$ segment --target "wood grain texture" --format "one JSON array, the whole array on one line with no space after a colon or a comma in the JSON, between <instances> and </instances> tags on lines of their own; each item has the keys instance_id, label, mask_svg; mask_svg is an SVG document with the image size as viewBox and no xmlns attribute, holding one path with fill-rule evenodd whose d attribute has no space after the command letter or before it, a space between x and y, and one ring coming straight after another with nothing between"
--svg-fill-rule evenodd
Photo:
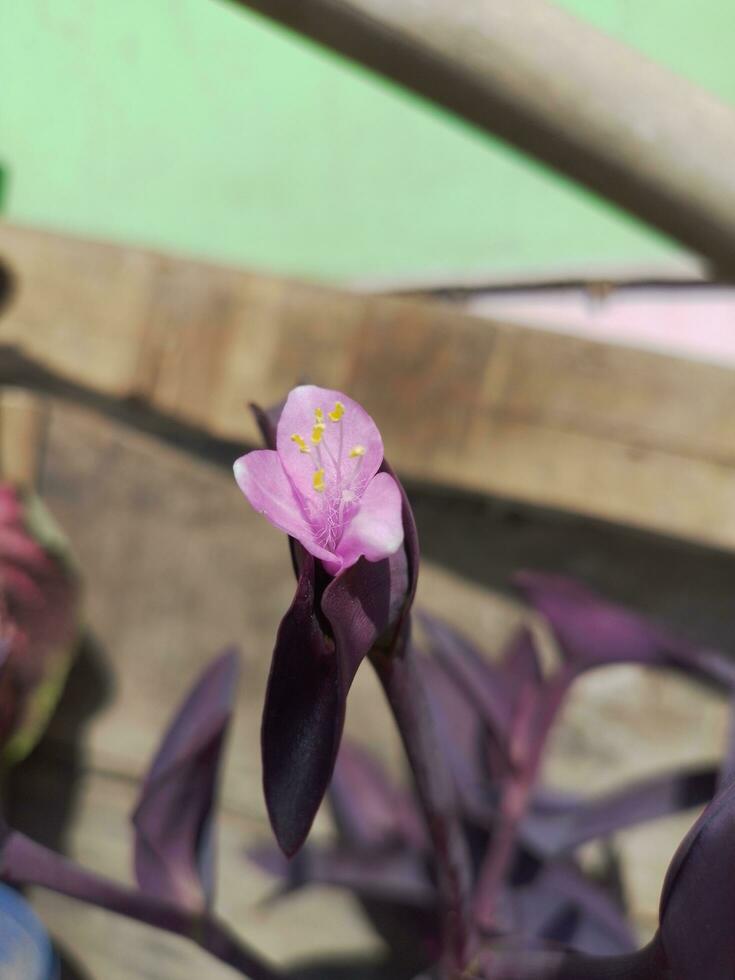
<instances>
[{"instance_id":1,"label":"wood grain texture","mask_svg":"<svg viewBox=\"0 0 735 980\"><path fill-rule=\"evenodd\" d=\"M735 547L735 372L730 368L484 320L435 302L359 294L170 257L127 247L100 244L0 225L0 255L15 272L16 292L0 322L0 346L18 351L55 377L125 405L134 405L238 446L258 440L246 402L274 403L303 378L346 391L369 408L383 431L388 455L405 477L579 512L730 548ZM0 360L2 381L29 380L11 366L4 371Z\"/></svg>"},{"instance_id":2,"label":"wood grain texture","mask_svg":"<svg viewBox=\"0 0 735 980\"><path fill-rule=\"evenodd\" d=\"M27 489L35 487L45 445L48 421L48 401L22 388L5 387L0 389L0 478Z\"/></svg>"}]
</instances>

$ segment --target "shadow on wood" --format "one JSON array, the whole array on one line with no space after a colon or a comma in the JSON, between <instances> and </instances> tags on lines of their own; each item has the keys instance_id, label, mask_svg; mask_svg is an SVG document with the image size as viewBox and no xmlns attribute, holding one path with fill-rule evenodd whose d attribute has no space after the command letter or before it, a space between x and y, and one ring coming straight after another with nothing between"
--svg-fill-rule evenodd
<instances>
[{"instance_id":1,"label":"shadow on wood","mask_svg":"<svg viewBox=\"0 0 735 980\"><path fill-rule=\"evenodd\" d=\"M4 792L8 818L12 826L54 850L64 852L67 831L74 818L80 782L86 771L83 743L87 723L114 697L114 683L103 654L91 635L87 634L83 640L67 679L66 686L43 737L28 757L10 772Z\"/></svg>"},{"instance_id":2,"label":"shadow on wood","mask_svg":"<svg viewBox=\"0 0 735 980\"><path fill-rule=\"evenodd\" d=\"M735 556L728 552L595 519L477 494L463 494L454 489L409 484L408 490L416 518L423 556L486 588L508 593L513 573L526 567L578 577L605 595L664 622L700 644L735 649L735 615L731 584L735 575Z\"/></svg>"},{"instance_id":3,"label":"shadow on wood","mask_svg":"<svg viewBox=\"0 0 735 980\"><path fill-rule=\"evenodd\" d=\"M367 961L363 959L335 960L330 959L298 966L288 974L289 980L408 980L415 975L415 971L409 971L389 961L381 960Z\"/></svg>"}]
</instances>

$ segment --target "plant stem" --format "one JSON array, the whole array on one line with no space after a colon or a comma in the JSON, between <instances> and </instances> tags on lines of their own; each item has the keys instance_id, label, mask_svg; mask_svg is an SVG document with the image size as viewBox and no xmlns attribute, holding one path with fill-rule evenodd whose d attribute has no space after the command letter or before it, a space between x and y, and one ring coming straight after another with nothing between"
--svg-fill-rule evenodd
<instances>
[{"instance_id":1,"label":"plant stem","mask_svg":"<svg viewBox=\"0 0 735 980\"><path fill-rule=\"evenodd\" d=\"M442 964L445 977L458 978L467 965L471 952L471 927L470 904L471 868L466 843L457 811L453 782L436 735L422 676L411 643L405 640L395 646L391 656L373 651L371 659L380 680L401 736L434 849L442 914L444 959Z\"/></svg>"},{"instance_id":2,"label":"plant stem","mask_svg":"<svg viewBox=\"0 0 735 980\"><path fill-rule=\"evenodd\" d=\"M567 692L571 676L565 672L549 686L541 704L532 689L528 688L522 696L514 720L510 738L510 752L515 768L506 779L501 790L498 815L488 850L481 867L474 902L474 918L481 931L490 932L496 927L496 910L497 900L514 856L519 829L526 812L548 735Z\"/></svg>"},{"instance_id":3,"label":"plant stem","mask_svg":"<svg viewBox=\"0 0 735 980\"><path fill-rule=\"evenodd\" d=\"M205 911L191 910L115 882L88 870L17 832L10 832L1 850L0 878L12 884L38 886L130 918L193 941L210 954L251 980L282 980L282 975L266 964L257 953L251 950L222 923Z\"/></svg>"}]
</instances>

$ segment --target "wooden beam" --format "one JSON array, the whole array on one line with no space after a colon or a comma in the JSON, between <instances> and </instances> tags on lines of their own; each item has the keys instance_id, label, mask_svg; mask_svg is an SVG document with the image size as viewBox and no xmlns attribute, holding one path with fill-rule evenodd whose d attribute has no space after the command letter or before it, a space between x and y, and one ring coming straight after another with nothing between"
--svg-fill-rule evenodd
<instances>
[{"instance_id":1,"label":"wooden beam","mask_svg":"<svg viewBox=\"0 0 735 980\"><path fill-rule=\"evenodd\" d=\"M5 361L5 383L34 382L41 374L161 416L232 444L233 457L241 446L258 441L246 402L274 403L301 378L346 391L365 404L379 421L390 458L404 477L575 511L730 548L735 545L735 371L731 368L493 322L432 301L358 294L123 247L89 242L6 225L0 227L0 254L16 275L16 293L0 322L0 345L23 356Z\"/></svg>"},{"instance_id":2,"label":"wooden beam","mask_svg":"<svg viewBox=\"0 0 735 980\"><path fill-rule=\"evenodd\" d=\"M578 181L701 254L730 277L735 270L735 108L545 0L487 0L459 3L454 0L260 0L235 0L349 57L432 100Z\"/></svg>"}]
</instances>

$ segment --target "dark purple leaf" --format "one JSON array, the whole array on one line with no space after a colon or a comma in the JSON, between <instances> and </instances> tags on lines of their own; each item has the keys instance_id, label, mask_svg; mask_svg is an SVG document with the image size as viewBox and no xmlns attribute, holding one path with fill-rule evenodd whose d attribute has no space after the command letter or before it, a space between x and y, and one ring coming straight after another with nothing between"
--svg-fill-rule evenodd
<instances>
[{"instance_id":1,"label":"dark purple leaf","mask_svg":"<svg viewBox=\"0 0 735 980\"><path fill-rule=\"evenodd\" d=\"M14 885L39 886L98 907L144 921L153 926L178 932L183 913L176 906L157 897L144 895L94 874L18 832L12 831L7 834L0 850L0 879Z\"/></svg>"},{"instance_id":2,"label":"dark purple leaf","mask_svg":"<svg viewBox=\"0 0 735 980\"><path fill-rule=\"evenodd\" d=\"M622 910L604 889L583 875L574 865L556 862L539 865L537 873L526 884L514 889L509 900L515 908L515 931L527 936L551 941L569 946L577 951L597 955L610 955L632 951L637 945L633 931Z\"/></svg>"},{"instance_id":3,"label":"dark purple leaf","mask_svg":"<svg viewBox=\"0 0 735 980\"><path fill-rule=\"evenodd\" d=\"M261 408L258 404L251 403L250 407L262 437L263 441L268 448L275 450L277 441L277 427L285 402L283 401L267 409Z\"/></svg>"},{"instance_id":4,"label":"dark purple leaf","mask_svg":"<svg viewBox=\"0 0 735 980\"><path fill-rule=\"evenodd\" d=\"M679 770L653 777L596 798L558 808L553 812L540 812L534 807L524 822L522 833L524 843L538 853L549 856L572 850L589 841L606 836L629 827L701 805L711 799L716 787L717 771L712 767L686 771Z\"/></svg>"},{"instance_id":5,"label":"dark purple leaf","mask_svg":"<svg viewBox=\"0 0 735 980\"><path fill-rule=\"evenodd\" d=\"M407 850L388 850L364 851L306 846L293 859L287 859L271 848L256 848L248 852L249 858L264 871L280 879L285 886L280 894L290 893L306 886L320 885L347 889L362 899L369 899L398 905L432 909L436 903L436 891L428 876L424 863L413 853Z\"/></svg>"},{"instance_id":6,"label":"dark purple leaf","mask_svg":"<svg viewBox=\"0 0 735 980\"><path fill-rule=\"evenodd\" d=\"M294 599L279 628L268 683L261 731L264 792L271 824L279 846L290 857L304 842L331 778L344 722L346 687L342 679L342 659L331 640L326 636L316 612L316 580L314 559L304 552L303 564Z\"/></svg>"},{"instance_id":7,"label":"dark purple leaf","mask_svg":"<svg viewBox=\"0 0 735 980\"><path fill-rule=\"evenodd\" d=\"M662 944L676 980L731 980L735 973L735 930L732 923L735 910L735 783L730 783L708 806L684 839L670 865L663 888L660 907L660 931Z\"/></svg>"},{"instance_id":8,"label":"dark purple leaf","mask_svg":"<svg viewBox=\"0 0 735 980\"><path fill-rule=\"evenodd\" d=\"M505 746L513 714L515 690L512 681L499 666L490 662L458 631L445 622L421 610L416 614L428 638L431 652L463 692L466 698L473 704L501 746Z\"/></svg>"},{"instance_id":9,"label":"dark purple leaf","mask_svg":"<svg viewBox=\"0 0 735 980\"><path fill-rule=\"evenodd\" d=\"M735 685L735 664L715 651L697 649L676 637L667 630L620 606L602 599L584 585L566 577L536 572L524 571L514 576L514 583L526 600L546 618L558 639L565 656L580 670L609 664L631 662L651 666L667 666L698 675L718 684Z\"/></svg>"},{"instance_id":10,"label":"dark purple leaf","mask_svg":"<svg viewBox=\"0 0 735 980\"><path fill-rule=\"evenodd\" d=\"M655 941L637 952L613 956L592 956L554 949L529 950L508 948L507 942L492 952L482 952L478 957L478 964L482 972L478 975L484 980L675 980L666 969L661 956L660 948Z\"/></svg>"},{"instance_id":11,"label":"dark purple leaf","mask_svg":"<svg viewBox=\"0 0 735 980\"><path fill-rule=\"evenodd\" d=\"M213 823L222 748L233 709L238 669L236 650L228 650L217 657L204 672L176 714L164 738L143 784L132 820L135 829L134 862L137 881L146 893L188 908L203 908L211 905L214 882L214 856Z\"/></svg>"},{"instance_id":12,"label":"dark purple leaf","mask_svg":"<svg viewBox=\"0 0 735 980\"><path fill-rule=\"evenodd\" d=\"M321 608L330 623L341 664L341 674L346 693L361 662L374 646L389 654L407 626L407 619L415 593L418 570L418 542L413 515L404 490L385 460L381 469L394 477L400 489L403 503L404 544L395 554L381 561L370 562L363 558L331 581L324 589L321 600Z\"/></svg>"},{"instance_id":13,"label":"dark purple leaf","mask_svg":"<svg viewBox=\"0 0 735 980\"><path fill-rule=\"evenodd\" d=\"M485 827L493 817L495 802L485 750L485 725L474 704L470 702L459 685L452 680L436 659L427 656L420 659L422 677L425 683L427 697L440 749L444 754L453 778L461 810L465 818Z\"/></svg>"},{"instance_id":14,"label":"dark purple leaf","mask_svg":"<svg viewBox=\"0 0 735 980\"><path fill-rule=\"evenodd\" d=\"M409 587L406 557L402 549L396 555L378 562L370 562L363 558L331 581L324 590L320 606L330 625L340 662L342 683L346 694L362 661L376 643L392 646L396 629L401 618Z\"/></svg>"},{"instance_id":15,"label":"dark purple leaf","mask_svg":"<svg viewBox=\"0 0 735 980\"><path fill-rule=\"evenodd\" d=\"M377 760L353 742L342 742L329 792L329 798L341 840L355 849L383 850L399 845L421 850L428 848L428 840L423 822L412 797L390 781Z\"/></svg>"},{"instance_id":16,"label":"dark purple leaf","mask_svg":"<svg viewBox=\"0 0 735 980\"><path fill-rule=\"evenodd\" d=\"M404 599L404 613L408 615L415 599L418 580L420 557L420 548L417 528L410 502L403 486L396 474L384 458L381 470L392 476L396 482L401 493L402 503L402 515L404 531L404 543L402 551L404 551L407 570L408 587Z\"/></svg>"},{"instance_id":17,"label":"dark purple leaf","mask_svg":"<svg viewBox=\"0 0 735 980\"><path fill-rule=\"evenodd\" d=\"M511 678L516 690L526 686L537 687L542 683L543 679L539 657L535 641L533 635L527 627L521 627L511 639L501 658L501 663L504 670Z\"/></svg>"},{"instance_id":18,"label":"dark purple leaf","mask_svg":"<svg viewBox=\"0 0 735 980\"><path fill-rule=\"evenodd\" d=\"M263 725L264 781L266 800L274 831L285 854L294 854L305 840L330 779L343 725L346 697L359 664L377 642L391 644L409 593L409 571L404 551L377 563L362 559L326 585L321 596L321 617L317 610L316 562L299 548L300 579L295 601L281 624L270 675Z\"/></svg>"},{"instance_id":19,"label":"dark purple leaf","mask_svg":"<svg viewBox=\"0 0 735 980\"><path fill-rule=\"evenodd\" d=\"M3 827L0 843L0 879L16 885L40 886L69 897L195 941L205 950L251 980L278 980L280 975L238 939L221 923L207 914L178 905L156 895L130 888L91 872L23 835Z\"/></svg>"}]
</instances>

